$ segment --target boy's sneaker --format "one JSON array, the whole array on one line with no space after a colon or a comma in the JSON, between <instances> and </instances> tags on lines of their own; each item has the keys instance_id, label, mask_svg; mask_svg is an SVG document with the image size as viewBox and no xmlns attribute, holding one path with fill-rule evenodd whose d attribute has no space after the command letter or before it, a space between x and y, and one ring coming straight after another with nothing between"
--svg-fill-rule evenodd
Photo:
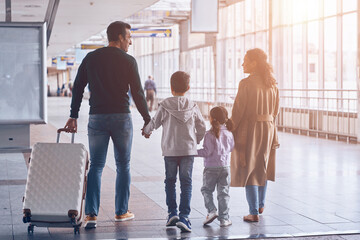
<instances>
[{"instance_id":1,"label":"boy's sneaker","mask_svg":"<svg viewBox=\"0 0 360 240\"><path fill-rule=\"evenodd\" d=\"M84 221L85 222L84 227L85 228L87 229L96 228L97 224L97 219L96 215L92 214L88 215L87 215Z\"/></svg>"},{"instance_id":2,"label":"boy's sneaker","mask_svg":"<svg viewBox=\"0 0 360 240\"><path fill-rule=\"evenodd\" d=\"M182 230L182 232L191 232L191 224L189 219L188 218L180 217L180 219L176 224L176 226Z\"/></svg>"},{"instance_id":3,"label":"boy's sneaker","mask_svg":"<svg viewBox=\"0 0 360 240\"><path fill-rule=\"evenodd\" d=\"M115 222L120 222L129 220L134 219L135 215L132 212L128 211L124 214L120 215L115 215Z\"/></svg>"},{"instance_id":4,"label":"boy's sneaker","mask_svg":"<svg viewBox=\"0 0 360 240\"><path fill-rule=\"evenodd\" d=\"M217 211L215 210L207 214L207 216L204 222L202 223L205 225L209 224L215 220L218 216Z\"/></svg>"},{"instance_id":5,"label":"boy's sneaker","mask_svg":"<svg viewBox=\"0 0 360 240\"><path fill-rule=\"evenodd\" d=\"M172 226L176 226L176 224L179 220L179 218L177 214L176 213L172 213L168 215L168 219L166 225L167 227Z\"/></svg>"},{"instance_id":6,"label":"boy's sneaker","mask_svg":"<svg viewBox=\"0 0 360 240\"><path fill-rule=\"evenodd\" d=\"M230 219L221 219L220 222L220 227L226 227L232 225L232 223Z\"/></svg>"}]
</instances>

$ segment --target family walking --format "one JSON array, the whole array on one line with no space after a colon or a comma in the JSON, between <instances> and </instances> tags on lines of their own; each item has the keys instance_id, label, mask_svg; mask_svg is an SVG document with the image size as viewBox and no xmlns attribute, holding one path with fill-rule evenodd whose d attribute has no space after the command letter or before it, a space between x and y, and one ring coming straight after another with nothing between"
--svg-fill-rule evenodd
<instances>
[{"instance_id":1,"label":"family walking","mask_svg":"<svg viewBox=\"0 0 360 240\"><path fill-rule=\"evenodd\" d=\"M115 206L115 221L125 221L135 218L134 214L127 209L130 192L130 154L132 143L133 131L128 92L130 88L132 98L144 121L142 136L149 138L152 132L162 126L163 131L161 145L165 166L165 191L168 214L166 226L176 226L183 231L191 232L191 223L189 219L191 207L193 162L195 157L204 157L203 185L201 191L204 197L204 203L208 213L203 225L208 224L218 218L221 227L232 225L229 214L229 187L245 187L247 201L249 206L249 215L244 216L244 221L255 222L260 220L258 215L264 212L267 181L275 179L275 151L278 145L275 121L279 108L279 95L266 54L260 48L247 51L243 64L244 72L250 75L240 82L230 118L226 109L219 106L212 108L209 114L211 127L207 132L205 122L198 106L185 95L190 88L190 75L181 71L174 72L170 79L172 97L167 98L160 102L155 116L151 119L139 76L136 60L126 52L131 44L130 24L118 21L110 24L107 30L109 45L88 54L81 63L74 83L70 115L65 127L73 131L77 131L77 120L85 86L88 84L91 92L88 131L90 158L90 166L85 203L85 228L95 228L100 205L101 174L105 165L110 137L114 144L114 153L116 165ZM176 182L178 173L181 189L179 208L176 201ZM216 187L218 206L214 205L213 196ZM203 139L203 147L199 150L198 145Z\"/></svg>"}]
</instances>

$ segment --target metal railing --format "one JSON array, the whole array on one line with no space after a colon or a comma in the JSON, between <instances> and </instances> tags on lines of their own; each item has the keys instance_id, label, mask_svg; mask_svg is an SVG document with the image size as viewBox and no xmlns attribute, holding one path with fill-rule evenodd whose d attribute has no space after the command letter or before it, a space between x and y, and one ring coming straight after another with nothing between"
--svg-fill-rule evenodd
<instances>
[{"instance_id":1,"label":"metal railing","mask_svg":"<svg viewBox=\"0 0 360 240\"><path fill-rule=\"evenodd\" d=\"M280 112L277 121L277 127L281 130L293 133L301 134L347 141L348 142L357 142L357 130L358 126L357 121L358 116L357 109L358 100L357 97L357 90L333 90L311 89L280 89ZM205 118L213 106L217 105L221 105L227 108L231 115L232 106L237 90L236 88L219 88L215 91L213 88L207 87L196 88L192 87L189 93L189 97L197 102ZM160 99L163 92L167 96L171 95L168 89L160 89L159 94ZM215 93L217 102L215 104Z\"/></svg>"}]
</instances>

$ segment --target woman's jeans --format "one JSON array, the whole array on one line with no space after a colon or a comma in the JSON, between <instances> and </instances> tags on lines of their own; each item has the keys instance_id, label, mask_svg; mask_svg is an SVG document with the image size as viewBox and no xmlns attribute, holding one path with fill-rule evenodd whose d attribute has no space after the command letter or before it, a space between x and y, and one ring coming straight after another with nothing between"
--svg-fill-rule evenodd
<instances>
[{"instance_id":1,"label":"woman's jeans","mask_svg":"<svg viewBox=\"0 0 360 240\"><path fill-rule=\"evenodd\" d=\"M192 172L193 168L194 156L184 156L168 157L164 156L165 164L165 181L166 203L168 207L168 214L177 214L176 191L176 187L177 173L179 168L180 187L181 191L180 197L179 214L180 217L188 218L191 210L190 205L192 190Z\"/></svg>"},{"instance_id":2,"label":"woman's jeans","mask_svg":"<svg viewBox=\"0 0 360 240\"><path fill-rule=\"evenodd\" d=\"M253 215L257 215L259 214L258 210L259 208L263 208L265 203L265 198L267 186L267 182L266 181L264 186L260 186L250 185L245 187L246 191L246 196L249 207L250 214Z\"/></svg>"},{"instance_id":3,"label":"woman's jeans","mask_svg":"<svg viewBox=\"0 0 360 240\"><path fill-rule=\"evenodd\" d=\"M204 199L205 206L207 209L208 213L212 212L217 210L213 200L213 192L215 191L215 187L217 187L217 195L219 211L219 220L229 220L229 208L228 206L230 197L229 193L230 177L230 167L220 167L218 168L205 168L203 174L203 185L201 189Z\"/></svg>"},{"instance_id":4,"label":"woman's jeans","mask_svg":"<svg viewBox=\"0 0 360 240\"><path fill-rule=\"evenodd\" d=\"M115 207L115 214L120 215L126 213L128 210L128 203L130 192L130 157L133 134L133 129L131 115L130 113L120 113L116 114L92 114L89 116L88 133L90 156L90 168L88 174L88 179L85 206L85 214L93 214L98 215L100 200L101 178L103 169L105 165L109 141L110 137L112 139L114 146L114 153L116 165Z\"/></svg>"}]
</instances>

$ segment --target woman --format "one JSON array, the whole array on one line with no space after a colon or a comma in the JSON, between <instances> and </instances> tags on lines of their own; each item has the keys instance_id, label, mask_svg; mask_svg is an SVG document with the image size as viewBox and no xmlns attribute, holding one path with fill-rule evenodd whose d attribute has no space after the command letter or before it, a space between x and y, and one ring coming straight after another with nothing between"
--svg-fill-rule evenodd
<instances>
[{"instance_id":1,"label":"woman","mask_svg":"<svg viewBox=\"0 0 360 240\"><path fill-rule=\"evenodd\" d=\"M275 181L275 150L278 146L275 123L275 119L279 110L279 94L275 79L272 75L272 69L269 63L267 63L267 54L259 48L248 50L245 56L243 65L244 73L249 73L250 75L239 83L238 92L233 106L231 119L234 124L233 130L235 141L235 147L231 156L231 187L245 187L250 214L243 217L244 221L255 222L259 222L259 216L264 210L264 204L267 185L267 180Z\"/></svg>"}]
</instances>

